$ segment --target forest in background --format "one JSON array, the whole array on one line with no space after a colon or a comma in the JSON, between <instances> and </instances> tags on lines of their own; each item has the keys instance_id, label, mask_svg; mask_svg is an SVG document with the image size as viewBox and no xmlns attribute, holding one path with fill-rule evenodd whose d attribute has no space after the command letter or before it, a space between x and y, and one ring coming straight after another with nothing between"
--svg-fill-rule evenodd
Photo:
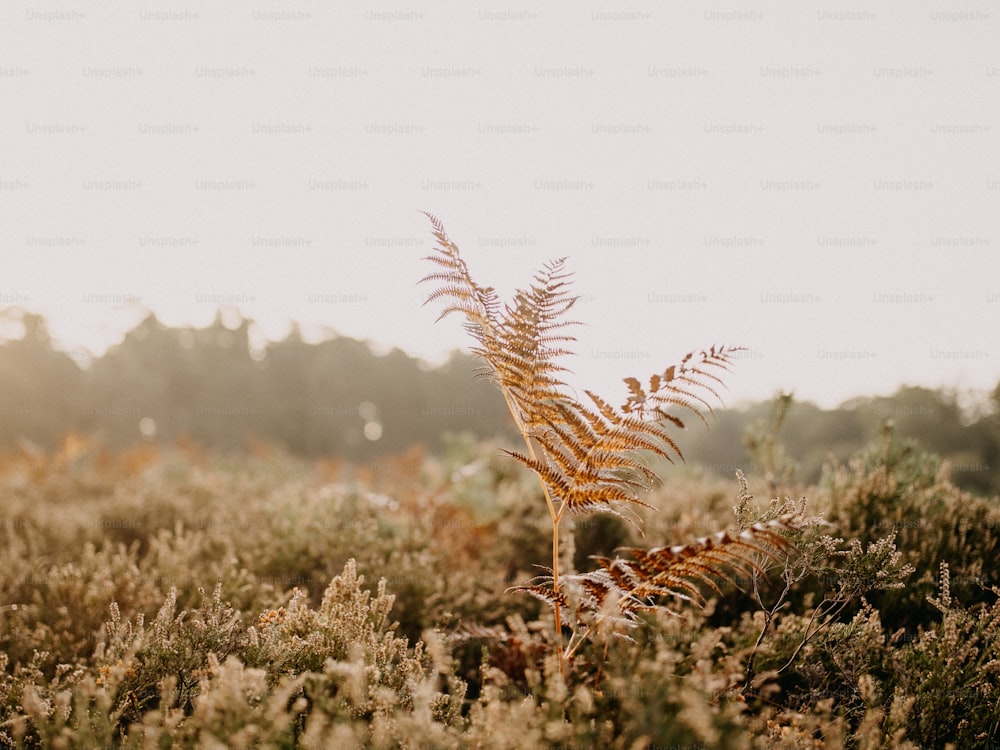
<instances>
[{"instance_id":1,"label":"forest in background","mask_svg":"<svg viewBox=\"0 0 1000 750\"><path fill-rule=\"evenodd\" d=\"M43 316L22 312L23 336L0 343L0 450L52 451L66 433L89 434L110 447L124 447L146 439L165 445L184 441L212 451L246 450L256 440L304 458L336 457L361 464L400 453L417 443L439 452L445 434L469 433L476 438L515 437L501 395L488 384L469 376L479 365L475 357L456 351L445 364L432 368L396 349L380 356L365 342L342 336L317 343L305 342L296 327L283 340L269 343L263 352L251 352L248 336L251 320L226 325L221 314L206 328L167 327L150 314L113 347L84 368L54 345ZM955 392L907 386L890 395L859 397L829 411L787 397L719 411L709 430L695 424L683 438L687 462L730 479L738 468L753 470L746 440L765 440L774 420L781 420L782 468L804 483L815 482L828 458L843 460L878 435L883 424L890 419L899 437L910 438L951 463L953 481L965 489L989 494L1000 492L1000 382L983 404L961 404Z\"/></svg>"}]
</instances>

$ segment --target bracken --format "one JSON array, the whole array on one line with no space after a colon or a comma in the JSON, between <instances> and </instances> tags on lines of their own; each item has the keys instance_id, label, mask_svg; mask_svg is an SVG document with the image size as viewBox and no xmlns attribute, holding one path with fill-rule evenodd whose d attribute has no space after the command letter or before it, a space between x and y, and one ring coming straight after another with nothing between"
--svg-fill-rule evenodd
<instances>
[{"instance_id":1,"label":"bracken","mask_svg":"<svg viewBox=\"0 0 1000 750\"><path fill-rule=\"evenodd\" d=\"M426 259L439 267L420 281L438 285L425 302L446 301L438 320L455 312L465 317L465 328L478 344L473 350L487 363L483 373L500 389L527 450L508 454L536 473L542 487L552 525L552 572L518 588L552 606L557 643L561 643L564 611L572 617L570 637L562 656L569 659L582 642L612 622L610 631L620 635L633 624L637 610L659 607L663 598L703 603L702 586L719 592L718 582L734 581L731 573L764 573L762 566L790 546L779 530L796 530L794 517L783 517L769 526L752 526L735 536L722 534L670 549L632 550L632 561L599 559L599 570L579 576L560 571L560 527L566 514L613 513L637 522L633 507L650 507L639 495L650 490L657 477L641 452L671 460L684 457L667 430L668 424L683 429L682 413L690 413L705 422L705 412L713 412L707 397L719 400L720 377L741 347L718 346L685 355L680 362L650 376L646 387L635 377L624 378L629 394L619 409L587 389L587 405L574 397L559 375L567 370L555 360L571 353L566 344L575 340L566 330L579 323L565 318L578 298L571 295L564 258L546 263L528 288L516 290L512 302L502 303L494 289L475 283L460 252L437 218L429 214L438 251Z\"/></svg>"}]
</instances>

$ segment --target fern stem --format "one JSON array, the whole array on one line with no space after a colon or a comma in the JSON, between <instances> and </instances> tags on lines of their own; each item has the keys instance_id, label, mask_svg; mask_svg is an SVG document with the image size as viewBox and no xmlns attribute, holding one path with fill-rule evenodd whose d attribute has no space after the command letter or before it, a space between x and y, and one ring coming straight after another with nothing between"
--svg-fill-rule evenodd
<instances>
[{"instance_id":1,"label":"fern stem","mask_svg":"<svg viewBox=\"0 0 1000 750\"><path fill-rule=\"evenodd\" d=\"M553 522L553 590L556 597L554 601L554 605L555 633L557 646L561 652L561 636L562 632L561 615L561 610L558 599L559 591L559 531L558 522ZM560 661L560 669L562 666L562 661Z\"/></svg>"},{"instance_id":2,"label":"fern stem","mask_svg":"<svg viewBox=\"0 0 1000 750\"><path fill-rule=\"evenodd\" d=\"M574 654L578 648L589 636L592 631L592 626L589 626L585 632L581 635L579 637L575 644L573 642L573 638L572 636L564 654L564 660L568 661Z\"/></svg>"},{"instance_id":3,"label":"fern stem","mask_svg":"<svg viewBox=\"0 0 1000 750\"><path fill-rule=\"evenodd\" d=\"M561 640L562 629L561 614L561 608L558 601L559 587L559 525L565 505L564 503L557 511L548 487L539 475L540 482L552 522L552 563L553 591L556 597L553 603L555 634L558 652L562 655ZM528 433L506 388L501 383L501 390L510 413L526 445L529 457L533 460L537 459L534 446ZM560 671L562 671L564 659L560 658Z\"/></svg>"}]
</instances>

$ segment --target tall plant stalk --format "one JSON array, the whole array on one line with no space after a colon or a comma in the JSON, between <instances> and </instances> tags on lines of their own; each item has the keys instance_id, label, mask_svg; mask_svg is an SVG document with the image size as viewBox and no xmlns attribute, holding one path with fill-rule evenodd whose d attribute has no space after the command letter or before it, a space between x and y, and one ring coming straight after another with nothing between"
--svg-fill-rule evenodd
<instances>
[{"instance_id":1,"label":"tall plant stalk","mask_svg":"<svg viewBox=\"0 0 1000 750\"><path fill-rule=\"evenodd\" d=\"M555 637L563 663L596 631L609 625L615 633L634 625L638 611L663 606L665 601L705 602L704 589L720 592L719 584L765 573L762 566L788 544L780 529L792 525L788 519L751 527L732 537L725 532L678 547L628 550L632 559L597 558L598 568L586 574L560 573L560 526L566 512L584 514L603 512L622 516L639 525L635 507L651 507L639 497L650 490L656 477L644 457L646 453L672 460L684 457L667 429L684 427L683 414L693 414L704 422L713 409L707 399L719 400L720 374L726 371L738 347L714 347L685 355L680 362L644 379L625 378L627 397L618 408L586 389L587 403L576 399L559 375L567 370L556 361L572 352L565 347L575 339L566 330L578 323L565 317L578 298L569 294L569 276L563 258L545 264L527 288L516 290L511 301L502 303L493 288L476 284L458 250L437 218L429 214L438 251L426 259L437 267L420 281L437 284L425 302L445 301L439 320L456 312L465 318L465 328L478 344L471 350L485 361L481 372L499 387L526 449L507 453L534 472L541 483L552 526L552 573L517 587L553 607ZM563 649L564 614L573 633Z\"/></svg>"}]
</instances>

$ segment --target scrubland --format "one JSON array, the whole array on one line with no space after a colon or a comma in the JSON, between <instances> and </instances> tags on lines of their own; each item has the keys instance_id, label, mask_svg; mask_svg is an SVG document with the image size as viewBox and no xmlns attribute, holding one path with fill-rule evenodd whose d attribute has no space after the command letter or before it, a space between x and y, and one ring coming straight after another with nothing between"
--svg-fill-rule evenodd
<instances>
[{"instance_id":1,"label":"scrubland","mask_svg":"<svg viewBox=\"0 0 1000 750\"><path fill-rule=\"evenodd\" d=\"M642 510L643 530L605 513L577 518L562 541L565 565L587 570L591 557L632 545L674 545L775 514L790 501L824 522L794 539L794 549L762 577L725 587L704 608L679 606L644 613L628 636L589 640L562 666L549 611L512 587L537 576L550 554L551 526L536 478L501 453L499 444L454 436L440 457L414 450L364 465L295 459L262 443L246 454L213 454L185 444L113 451L72 435L55 454L13 452L0 462L0 747L523 748L882 748L991 747L1000 744L1000 609L996 573L1000 499L970 495L950 483L948 465L887 433L846 463L828 463L818 484L803 487L781 471L725 481L686 467L664 467L650 499L658 511Z\"/></svg>"}]
</instances>

